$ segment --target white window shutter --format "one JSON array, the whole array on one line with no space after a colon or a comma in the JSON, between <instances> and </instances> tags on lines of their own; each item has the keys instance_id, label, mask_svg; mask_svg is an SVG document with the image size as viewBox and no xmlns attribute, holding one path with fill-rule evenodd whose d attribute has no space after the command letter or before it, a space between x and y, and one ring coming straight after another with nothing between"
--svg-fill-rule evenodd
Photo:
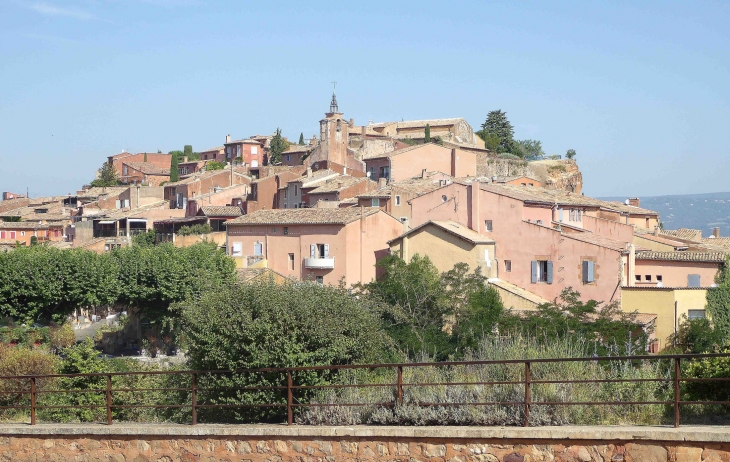
<instances>
[{"instance_id":1,"label":"white window shutter","mask_svg":"<svg viewBox=\"0 0 730 462\"><path fill-rule=\"evenodd\" d=\"M324 254L325 258L328 258L329 256L329 244L324 244Z\"/></svg>"},{"instance_id":2,"label":"white window shutter","mask_svg":"<svg viewBox=\"0 0 730 462\"><path fill-rule=\"evenodd\" d=\"M317 249L316 244L311 244L310 247L310 257L312 258L316 258L316 251Z\"/></svg>"}]
</instances>

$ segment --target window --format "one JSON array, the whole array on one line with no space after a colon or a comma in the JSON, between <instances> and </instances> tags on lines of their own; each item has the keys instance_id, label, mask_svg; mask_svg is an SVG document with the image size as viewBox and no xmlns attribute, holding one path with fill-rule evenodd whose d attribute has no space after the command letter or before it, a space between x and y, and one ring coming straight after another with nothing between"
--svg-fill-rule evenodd
<instances>
[{"instance_id":1,"label":"window","mask_svg":"<svg viewBox=\"0 0 730 462\"><path fill-rule=\"evenodd\" d=\"M587 284L595 282L595 262L587 260L582 261L582 283Z\"/></svg>"},{"instance_id":2,"label":"window","mask_svg":"<svg viewBox=\"0 0 730 462\"><path fill-rule=\"evenodd\" d=\"M9 233L9 237L12 241L12 239L16 239L16 232L14 231L10 231Z\"/></svg>"},{"instance_id":3,"label":"window","mask_svg":"<svg viewBox=\"0 0 730 462\"><path fill-rule=\"evenodd\" d=\"M446 202L448 199L449 198L445 195L442 195L442 202Z\"/></svg>"},{"instance_id":4,"label":"window","mask_svg":"<svg viewBox=\"0 0 730 462\"><path fill-rule=\"evenodd\" d=\"M257 256L262 256L263 254L263 244L259 241L257 241L254 245L254 255Z\"/></svg>"},{"instance_id":5,"label":"window","mask_svg":"<svg viewBox=\"0 0 730 462\"><path fill-rule=\"evenodd\" d=\"M323 276L315 276L315 282L323 285Z\"/></svg>"},{"instance_id":6,"label":"window","mask_svg":"<svg viewBox=\"0 0 730 462\"><path fill-rule=\"evenodd\" d=\"M532 283L544 283L553 284L553 262L548 260L538 260L531 262Z\"/></svg>"},{"instance_id":7,"label":"window","mask_svg":"<svg viewBox=\"0 0 730 462\"><path fill-rule=\"evenodd\" d=\"M287 209L288 208L288 204L286 203L284 203L284 209Z\"/></svg>"},{"instance_id":8,"label":"window","mask_svg":"<svg viewBox=\"0 0 730 462\"><path fill-rule=\"evenodd\" d=\"M231 156L231 148L230 146L226 148L226 157L228 160Z\"/></svg>"},{"instance_id":9,"label":"window","mask_svg":"<svg viewBox=\"0 0 730 462\"><path fill-rule=\"evenodd\" d=\"M128 174L128 167L127 165L123 165L123 176L127 176Z\"/></svg>"},{"instance_id":10,"label":"window","mask_svg":"<svg viewBox=\"0 0 730 462\"><path fill-rule=\"evenodd\" d=\"M271 230L272 233L277 233L277 228L275 227L274 226Z\"/></svg>"},{"instance_id":11,"label":"window","mask_svg":"<svg viewBox=\"0 0 730 462\"><path fill-rule=\"evenodd\" d=\"M701 279L699 274L689 274L688 277L688 287L701 287Z\"/></svg>"},{"instance_id":12,"label":"window","mask_svg":"<svg viewBox=\"0 0 730 462\"><path fill-rule=\"evenodd\" d=\"M505 270L507 272L511 272L512 270L512 264L511 260L504 260Z\"/></svg>"},{"instance_id":13,"label":"window","mask_svg":"<svg viewBox=\"0 0 730 462\"><path fill-rule=\"evenodd\" d=\"M251 163L251 167L254 168L258 167L258 161L256 160L252 160Z\"/></svg>"},{"instance_id":14,"label":"window","mask_svg":"<svg viewBox=\"0 0 730 462\"><path fill-rule=\"evenodd\" d=\"M645 281L647 282L651 282L652 280L652 279L651 275L645 275Z\"/></svg>"},{"instance_id":15,"label":"window","mask_svg":"<svg viewBox=\"0 0 730 462\"><path fill-rule=\"evenodd\" d=\"M298 196L299 189L298 185L294 185L294 195L295 197Z\"/></svg>"},{"instance_id":16,"label":"window","mask_svg":"<svg viewBox=\"0 0 730 462\"><path fill-rule=\"evenodd\" d=\"M396 206L400 206L401 204L401 197L400 195L396 195L395 198L395 204Z\"/></svg>"},{"instance_id":17,"label":"window","mask_svg":"<svg viewBox=\"0 0 730 462\"><path fill-rule=\"evenodd\" d=\"M656 277L656 281L659 283L663 282L663 276L661 275L657 275Z\"/></svg>"},{"instance_id":18,"label":"window","mask_svg":"<svg viewBox=\"0 0 730 462\"><path fill-rule=\"evenodd\" d=\"M380 168L380 177L385 178L389 178L389 171L390 167L386 166Z\"/></svg>"},{"instance_id":19,"label":"window","mask_svg":"<svg viewBox=\"0 0 730 462\"><path fill-rule=\"evenodd\" d=\"M251 154L253 155L257 155L258 153L258 147L256 146L252 146L251 149Z\"/></svg>"},{"instance_id":20,"label":"window","mask_svg":"<svg viewBox=\"0 0 730 462\"><path fill-rule=\"evenodd\" d=\"M485 230L489 232L493 231L493 224L492 220L485 220Z\"/></svg>"},{"instance_id":21,"label":"window","mask_svg":"<svg viewBox=\"0 0 730 462\"><path fill-rule=\"evenodd\" d=\"M21 237L24 237L25 235L25 231L21 231L20 233Z\"/></svg>"},{"instance_id":22,"label":"window","mask_svg":"<svg viewBox=\"0 0 730 462\"><path fill-rule=\"evenodd\" d=\"M293 253L289 253L288 256L288 264L289 270L294 270L294 255Z\"/></svg>"},{"instance_id":23,"label":"window","mask_svg":"<svg viewBox=\"0 0 730 462\"><path fill-rule=\"evenodd\" d=\"M289 190L285 189L283 191L283 198L286 199L287 197L287 191Z\"/></svg>"},{"instance_id":24,"label":"window","mask_svg":"<svg viewBox=\"0 0 730 462\"><path fill-rule=\"evenodd\" d=\"M237 243L233 243L231 250L231 255L234 256L241 256L242 254L242 244L239 242L235 242Z\"/></svg>"},{"instance_id":25,"label":"window","mask_svg":"<svg viewBox=\"0 0 730 462\"><path fill-rule=\"evenodd\" d=\"M286 155L286 161L289 162L291 161L291 157L290 155Z\"/></svg>"},{"instance_id":26,"label":"window","mask_svg":"<svg viewBox=\"0 0 730 462\"><path fill-rule=\"evenodd\" d=\"M368 173L369 178L370 178L373 180L377 180L378 178L375 167L370 167L370 169Z\"/></svg>"},{"instance_id":27,"label":"window","mask_svg":"<svg viewBox=\"0 0 730 462\"><path fill-rule=\"evenodd\" d=\"M378 198L372 198L371 202L371 206L375 207L379 207L380 205L380 199Z\"/></svg>"},{"instance_id":28,"label":"window","mask_svg":"<svg viewBox=\"0 0 730 462\"><path fill-rule=\"evenodd\" d=\"M490 254L488 249L485 249L484 252L484 258L486 266L486 267L490 268L491 267L491 263Z\"/></svg>"},{"instance_id":29,"label":"window","mask_svg":"<svg viewBox=\"0 0 730 462\"><path fill-rule=\"evenodd\" d=\"M521 186L526 186L526 183L521 183Z\"/></svg>"},{"instance_id":30,"label":"window","mask_svg":"<svg viewBox=\"0 0 730 462\"><path fill-rule=\"evenodd\" d=\"M0 239L6 239L6 233L7 232L4 231L0 232Z\"/></svg>"},{"instance_id":31,"label":"window","mask_svg":"<svg viewBox=\"0 0 730 462\"><path fill-rule=\"evenodd\" d=\"M287 227L283 227L283 233L284 235L288 235L289 233L289 228Z\"/></svg>"},{"instance_id":32,"label":"window","mask_svg":"<svg viewBox=\"0 0 730 462\"><path fill-rule=\"evenodd\" d=\"M635 280L636 282L640 282L641 280L641 276L639 275L635 275Z\"/></svg>"},{"instance_id":33,"label":"window","mask_svg":"<svg viewBox=\"0 0 730 462\"><path fill-rule=\"evenodd\" d=\"M700 319L706 318L706 310L704 309L692 309L688 310L688 318L689 320Z\"/></svg>"}]
</instances>

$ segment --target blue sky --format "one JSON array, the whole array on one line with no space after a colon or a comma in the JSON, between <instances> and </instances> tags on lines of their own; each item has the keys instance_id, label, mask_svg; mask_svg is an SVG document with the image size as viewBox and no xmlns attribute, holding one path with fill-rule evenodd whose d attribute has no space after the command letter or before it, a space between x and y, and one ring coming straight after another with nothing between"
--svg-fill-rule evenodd
<instances>
[{"instance_id":1,"label":"blue sky","mask_svg":"<svg viewBox=\"0 0 730 462\"><path fill-rule=\"evenodd\" d=\"M428 2L320 2L173 0L0 0L0 190L23 192L28 186L32 196L69 193L89 181L106 157L121 151L170 151L191 143L196 151L220 145L227 134L240 138L281 128L290 139L315 134L331 94L331 81L336 80L340 109L358 122L463 116L477 129L491 109L503 109L514 125L516 138L540 139L548 154L561 154L573 147L584 175L585 193L594 196L638 196L730 191L730 149L725 137L730 121L730 2Z\"/></svg>"}]
</instances>

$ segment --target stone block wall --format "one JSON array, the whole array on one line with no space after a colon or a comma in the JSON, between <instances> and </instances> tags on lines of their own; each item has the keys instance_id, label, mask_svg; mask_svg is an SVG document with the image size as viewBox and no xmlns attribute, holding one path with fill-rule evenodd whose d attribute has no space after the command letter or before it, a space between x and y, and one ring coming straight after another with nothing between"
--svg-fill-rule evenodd
<instances>
[{"instance_id":1,"label":"stone block wall","mask_svg":"<svg viewBox=\"0 0 730 462\"><path fill-rule=\"evenodd\" d=\"M435 437L414 437L388 436L386 431L373 431L373 436L321 436L327 432L310 432L319 435L295 436L290 432L273 429L269 435L245 435L222 426L221 431L208 431L203 435L193 435L191 431L154 431L149 435L79 434L55 435L8 435L0 437L0 461L75 461L151 462L196 461L206 462L263 461L317 461L460 462L475 461L498 462L528 462L547 461L580 462L598 461L603 462L730 462L730 442L708 442L656 441L646 440L624 441L557 439L528 440L524 439L457 438L451 430L443 437L435 436L440 432L432 426L430 433Z\"/></svg>"}]
</instances>

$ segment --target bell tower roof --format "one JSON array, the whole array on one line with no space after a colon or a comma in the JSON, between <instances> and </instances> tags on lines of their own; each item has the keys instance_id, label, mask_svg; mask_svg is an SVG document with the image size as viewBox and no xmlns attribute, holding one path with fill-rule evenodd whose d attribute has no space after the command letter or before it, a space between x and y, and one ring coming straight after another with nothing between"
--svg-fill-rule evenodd
<instances>
[{"instance_id":1,"label":"bell tower roof","mask_svg":"<svg viewBox=\"0 0 730 462\"><path fill-rule=\"evenodd\" d=\"M333 90L332 98L330 106L330 113L339 113L338 104L336 99L336 95Z\"/></svg>"}]
</instances>

